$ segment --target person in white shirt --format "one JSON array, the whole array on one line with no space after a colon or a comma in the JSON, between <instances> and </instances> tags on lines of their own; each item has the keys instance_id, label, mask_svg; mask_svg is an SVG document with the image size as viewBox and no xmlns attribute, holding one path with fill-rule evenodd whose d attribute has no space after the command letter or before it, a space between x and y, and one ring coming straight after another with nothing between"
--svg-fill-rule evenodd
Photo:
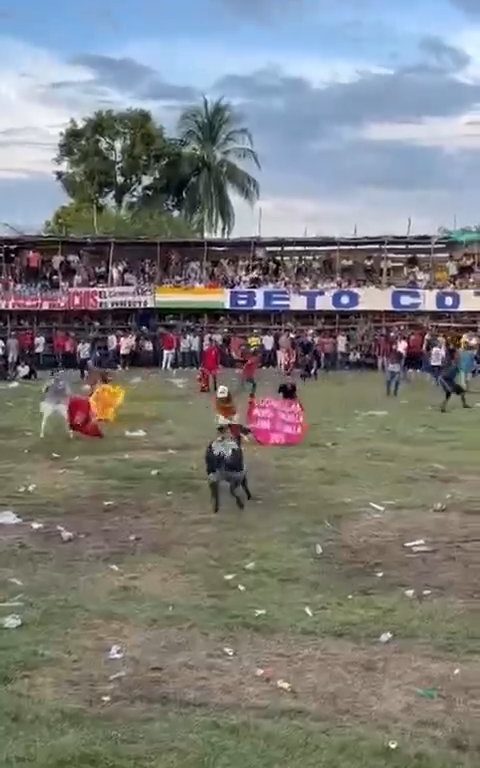
<instances>
[{"instance_id":1,"label":"person in white shirt","mask_svg":"<svg viewBox=\"0 0 480 768\"><path fill-rule=\"evenodd\" d=\"M187 333L182 333L179 344L180 358L180 367L183 369L191 367L191 354L190 356L191 346L190 337Z\"/></svg>"},{"instance_id":2,"label":"person in white shirt","mask_svg":"<svg viewBox=\"0 0 480 768\"><path fill-rule=\"evenodd\" d=\"M402 337L397 341L396 349L400 353L401 357L401 371L404 378L405 379L407 375L406 362L407 355L408 349L408 343L406 338Z\"/></svg>"},{"instance_id":3,"label":"person in white shirt","mask_svg":"<svg viewBox=\"0 0 480 768\"><path fill-rule=\"evenodd\" d=\"M108 357L109 365L114 368L118 367L119 362L118 357L118 342L117 335L113 332L108 335L107 340L107 345Z\"/></svg>"},{"instance_id":4,"label":"person in white shirt","mask_svg":"<svg viewBox=\"0 0 480 768\"><path fill-rule=\"evenodd\" d=\"M41 368L43 365L43 358L44 356L46 343L45 336L39 332L34 339L34 350L36 365Z\"/></svg>"},{"instance_id":5,"label":"person in white shirt","mask_svg":"<svg viewBox=\"0 0 480 768\"><path fill-rule=\"evenodd\" d=\"M81 380L84 381L91 357L91 344L84 340L78 344L77 351L77 356L78 364L80 375Z\"/></svg>"},{"instance_id":6,"label":"person in white shirt","mask_svg":"<svg viewBox=\"0 0 480 768\"><path fill-rule=\"evenodd\" d=\"M3 358L5 355L6 346L4 341L0 337L0 358Z\"/></svg>"},{"instance_id":7,"label":"person in white shirt","mask_svg":"<svg viewBox=\"0 0 480 768\"><path fill-rule=\"evenodd\" d=\"M348 341L347 336L343 333L339 333L337 337L336 343L337 359L337 366L340 368L344 368L348 362L347 347Z\"/></svg>"},{"instance_id":8,"label":"person in white shirt","mask_svg":"<svg viewBox=\"0 0 480 768\"><path fill-rule=\"evenodd\" d=\"M200 366L200 335L195 331L188 335L190 350L190 354L191 364L194 368L198 369Z\"/></svg>"},{"instance_id":9,"label":"person in white shirt","mask_svg":"<svg viewBox=\"0 0 480 768\"><path fill-rule=\"evenodd\" d=\"M445 349L441 347L437 340L430 352L430 364L431 372L433 379L438 387L440 374L445 360Z\"/></svg>"},{"instance_id":10,"label":"person in white shirt","mask_svg":"<svg viewBox=\"0 0 480 768\"><path fill-rule=\"evenodd\" d=\"M266 331L266 332L262 338L262 349L263 347L262 363L263 367L275 367L276 362L275 347L275 339L273 335L270 331Z\"/></svg>"}]
</instances>

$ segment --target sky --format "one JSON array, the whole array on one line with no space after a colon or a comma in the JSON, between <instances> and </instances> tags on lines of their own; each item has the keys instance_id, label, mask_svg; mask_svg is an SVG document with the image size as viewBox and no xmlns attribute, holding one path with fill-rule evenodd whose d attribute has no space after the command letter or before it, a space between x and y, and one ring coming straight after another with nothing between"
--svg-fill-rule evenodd
<instances>
[{"instance_id":1,"label":"sky","mask_svg":"<svg viewBox=\"0 0 480 768\"><path fill-rule=\"evenodd\" d=\"M440 226L480 224L479 193L480 163L480 0L297 0L79 0L74 4L61 0L0 0L0 227L7 224L26 232L38 229L64 199L52 171L59 133L71 117L79 119L100 108L145 107L173 134L180 111L205 95L212 98L222 96L234 105L243 124L251 129L261 163L261 198L254 210L237 203L235 234L272 236L405 234L409 218L413 233L435 233Z\"/></svg>"}]
</instances>

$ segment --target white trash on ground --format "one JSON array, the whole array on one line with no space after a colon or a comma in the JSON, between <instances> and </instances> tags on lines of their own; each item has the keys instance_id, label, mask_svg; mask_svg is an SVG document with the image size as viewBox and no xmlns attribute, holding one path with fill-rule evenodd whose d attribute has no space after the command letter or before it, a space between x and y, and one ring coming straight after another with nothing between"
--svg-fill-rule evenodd
<instances>
[{"instance_id":1,"label":"white trash on ground","mask_svg":"<svg viewBox=\"0 0 480 768\"><path fill-rule=\"evenodd\" d=\"M235 655L235 651L232 648L228 647L224 647L223 650L224 654L230 658L231 658Z\"/></svg>"},{"instance_id":2,"label":"white trash on ground","mask_svg":"<svg viewBox=\"0 0 480 768\"><path fill-rule=\"evenodd\" d=\"M276 683L277 688L278 688L283 691L287 692L291 692L292 690L292 685L288 682L281 679L278 679Z\"/></svg>"},{"instance_id":3,"label":"white trash on ground","mask_svg":"<svg viewBox=\"0 0 480 768\"><path fill-rule=\"evenodd\" d=\"M373 502L369 502L369 506L375 510L381 512L385 512L385 507L380 505Z\"/></svg>"},{"instance_id":4,"label":"white trash on ground","mask_svg":"<svg viewBox=\"0 0 480 768\"><path fill-rule=\"evenodd\" d=\"M309 606L305 606L304 611L308 617L313 618L313 613L310 607Z\"/></svg>"},{"instance_id":5,"label":"white trash on ground","mask_svg":"<svg viewBox=\"0 0 480 768\"><path fill-rule=\"evenodd\" d=\"M123 658L125 654L121 646L116 644L113 644L108 653L108 658L111 660L119 660Z\"/></svg>"},{"instance_id":6,"label":"white trash on ground","mask_svg":"<svg viewBox=\"0 0 480 768\"><path fill-rule=\"evenodd\" d=\"M255 569L256 564L253 560L252 562L247 563L244 567L245 570L250 571Z\"/></svg>"},{"instance_id":7,"label":"white trash on ground","mask_svg":"<svg viewBox=\"0 0 480 768\"><path fill-rule=\"evenodd\" d=\"M23 522L21 518L16 515L13 511L9 510L5 510L0 513L0 524L9 525L13 525L18 524Z\"/></svg>"},{"instance_id":8,"label":"white trash on ground","mask_svg":"<svg viewBox=\"0 0 480 768\"><path fill-rule=\"evenodd\" d=\"M44 528L44 524L39 522L32 521L29 526L33 529L31 530L39 530Z\"/></svg>"},{"instance_id":9,"label":"white trash on ground","mask_svg":"<svg viewBox=\"0 0 480 768\"><path fill-rule=\"evenodd\" d=\"M379 642L383 644L386 644L390 642L393 638L393 634L389 631L382 633L379 638Z\"/></svg>"},{"instance_id":10,"label":"white trash on ground","mask_svg":"<svg viewBox=\"0 0 480 768\"><path fill-rule=\"evenodd\" d=\"M141 429L132 431L127 430L124 432L125 436L131 438L137 438L146 437L147 434L144 430Z\"/></svg>"},{"instance_id":11,"label":"white trash on ground","mask_svg":"<svg viewBox=\"0 0 480 768\"><path fill-rule=\"evenodd\" d=\"M425 544L425 540L423 539L417 539L419 540L415 540L404 543L403 547L407 548L409 548L426 545Z\"/></svg>"},{"instance_id":12,"label":"white trash on ground","mask_svg":"<svg viewBox=\"0 0 480 768\"><path fill-rule=\"evenodd\" d=\"M21 617L16 614L12 614L2 619L2 627L5 629L15 629L21 627L23 623Z\"/></svg>"},{"instance_id":13,"label":"white trash on ground","mask_svg":"<svg viewBox=\"0 0 480 768\"><path fill-rule=\"evenodd\" d=\"M317 556L321 556L323 553L323 548L321 544L320 543L316 543L315 546L315 553Z\"/></svg>"}]
</instances>

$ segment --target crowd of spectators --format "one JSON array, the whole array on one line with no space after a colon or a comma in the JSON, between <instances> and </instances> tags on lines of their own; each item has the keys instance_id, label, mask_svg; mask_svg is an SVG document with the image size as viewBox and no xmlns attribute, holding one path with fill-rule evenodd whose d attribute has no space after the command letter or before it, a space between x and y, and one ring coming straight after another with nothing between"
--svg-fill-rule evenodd
<instances>
[{"instance_id":1,"label":"crowd of spectators","mask_svg":"<svg viewBox=\"0 0 480 768\"><path fill-rule=\"evenodd\" d=\"M476 255L467 251L442 257L410 256L347 251L320 253L266 251L261 247L248 254L233 255L225 251L214 251L202 259L190 252L183 254L178 250L166 250L159 259L145 258L121 258L83 251L47 256L36 250L13 251L4 247L0 265L3 290L52 291L72 287L130 286L140 291L154 285L191 286L215 286L227 288L284 288L292 291L299 290L375 286L379 287L400 286L420 288L476 287L480 285L480 269Z\"/></svg>"},{"instance_id":2,"label":"crowd of spectators","mask_svg":"<svg viewBox=\"0 0 480 768\"><path fill-rule=\"evenodd\" d=\"M411 347L421 351L425 331L400 329L385 334L366 320L350 330L303 329L292 326L277 331L266 327L241 332L233 326L229 328L217 328L207 331L193 325L185 326L160 327L153 331L145 329L117 330L113 327L107 332L81 332L27 327L0 337L0 370L3 378L14 375L17 365L27 363L36 369L56 367L85 370L89 361L96 367L115 369L127 369L131 366L195 369L201 367L203 350L214 344L220 349L221 362L224 367L234 367L241 364L247 351L256 351L260 365L267 368L279 367L282 350L291 349L297 366L301 367L303 356L310 354L316 354L320 368L327 370L335 368L375 366L386 353L388 339L408 338Z\"/></svg>"}]
</instances>

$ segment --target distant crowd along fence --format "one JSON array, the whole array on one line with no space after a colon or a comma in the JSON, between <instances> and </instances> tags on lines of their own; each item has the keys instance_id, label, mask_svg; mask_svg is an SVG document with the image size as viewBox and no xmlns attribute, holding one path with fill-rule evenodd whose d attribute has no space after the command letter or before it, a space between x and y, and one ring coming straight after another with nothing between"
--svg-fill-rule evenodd
<instances>
[{"instance_id":1,"label":"distant crowd along fence","mask_svg":"<svg viewBox=\"0 0 480 768\"><path fill-rule=\"evenodd\" d=\"M0 310L35 311L98 311L102 310L158 308L164 310L219 310L235 312L279 312L298 311L363 312L480 312L480 290L426 290L409 288L387 289L370 287L354 289L321 289L300 291L295 293L279 289L240 289L232 290L203 287L190 288L160 287L143 289L125 286L113 287L72 288L62 290L40 291L22 288L0 292Z\"/></svg>"}]
</instances>

